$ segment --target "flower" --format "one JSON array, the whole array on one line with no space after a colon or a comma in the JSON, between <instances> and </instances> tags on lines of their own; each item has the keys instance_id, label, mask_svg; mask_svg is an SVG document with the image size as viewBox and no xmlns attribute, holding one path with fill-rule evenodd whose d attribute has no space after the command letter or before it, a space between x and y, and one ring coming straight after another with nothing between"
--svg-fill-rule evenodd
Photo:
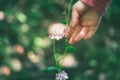
<instances>
[{"instance_id":1,"label":"flower","mask_svg":"<svg viewBox=\"0 0 120 80\"><path fill-rule=\"evenodd\" d=\"M66 26L64 24L60 23L56 23L54 24L53 24L50 26L48 31L50 36L49 37L50 39L54 39L59 40L63 38L65 34L65 32Z\"/></svg>"},{"instance_id":2,"label":"flower","mask_svg":"<svg viewBox=\"0 0 120 80\"><path fill-rule=\"evenodd\" d=\"M49 36L50 39L54 39L58 40L63 39L61 38L65 35L60 34L62 35L53 35Z\"/></svg>"},{"instance_id":3,"label":"flower","mask_svg":"<svg viewBox=\"0 0 120 80\"><path fill-rule=\"evenodd\" d=\"M57 74L56 75L56 80L64 80L68 79L68 76L66 72L64 71L61 72Z\"/></svg>"}]
</instances>

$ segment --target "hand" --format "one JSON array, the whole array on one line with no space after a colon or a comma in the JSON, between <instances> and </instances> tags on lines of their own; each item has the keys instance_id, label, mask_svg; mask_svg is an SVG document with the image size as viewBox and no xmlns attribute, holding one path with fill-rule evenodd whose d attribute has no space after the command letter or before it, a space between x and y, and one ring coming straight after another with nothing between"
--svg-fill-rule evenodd
<instances>
[{"instance_id":1,"label":"hand","mask_svg":"<svg viewBox=\"0 0 120 80\"><path fill-rule=\"evenodd\" d=\"M84 4L80 1L78 1L73 7L72 15L72 19L69 27L66 33L66 38L70 39L69 40L69 44L72 44L81 40L82 39L90 39L94 34L98 26L101 19L101 18L100 14L96 11L94 9L90 8Z\"/></svg>"}]
</instances>

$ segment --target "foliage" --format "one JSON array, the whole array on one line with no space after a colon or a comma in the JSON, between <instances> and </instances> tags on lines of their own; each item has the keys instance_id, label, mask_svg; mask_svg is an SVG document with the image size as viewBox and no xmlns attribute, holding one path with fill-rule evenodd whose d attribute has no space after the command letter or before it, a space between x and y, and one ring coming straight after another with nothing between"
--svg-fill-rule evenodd
<instances>
[{"instance_id":1,"label":"foliage","mask_svg":"<svg viewBox=\"0 0 120 80\"><path fill-rule=\"evenodd\" d=\"M55 72L51 72L51 74L42 72L43 70L49 66L54 65L54 61L53 60L51 47L52 47L51 41L48 37L47 29L50 24L59 20L63 20L63 16L62 12L68 8L69 7L65 7L68 5L69 0L43 0L45 1L37 0L0 0L0 80L49 80L53 80L55 76ZM120 38L119 34L120 30L119 17L120 12L119 9L119 3L120 1L118 0L117 1L113 0L112 4L111 5L105 15L103 16L102 21L94 37L91 39L87 41L82 41L74 45L73 45L76 49L75 54L72 54L75 59L76 59L77 65L76 67L68 68L69 67L64 67L64 68L68 73L69 76L70 74L70 80L103 80L100 78L105 78L105 80L120 80L120 63L119 65L120 59L120 55L119 57L120 49ZM59 49L57 54L61 55L64 50L63 46L64 42L60 41L56 47Z\"/></svg>"}]
</instances>

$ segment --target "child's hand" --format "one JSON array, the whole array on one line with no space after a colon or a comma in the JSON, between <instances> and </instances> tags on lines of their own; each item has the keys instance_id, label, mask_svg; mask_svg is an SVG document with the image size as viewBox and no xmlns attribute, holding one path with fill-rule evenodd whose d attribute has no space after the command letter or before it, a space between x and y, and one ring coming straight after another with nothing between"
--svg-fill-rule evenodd
<instances>
[{"instance_id":1,"label":"child's hand","mask_svg":"<svg viewBox=\"0 0 120 80\"><path fill-rule=\"evenodd\" d=\"M99 15L98 12L97 13L94 9L90 8L84 4L80 1L78 1L73 7L72 15L72 19L69 27L66 33L66 38L69 38L69 44L72 44L81 40L82 39L87 39L91 38L94 34L98 26L101 19L100 13Z\"/></svg>"}]
</instances>

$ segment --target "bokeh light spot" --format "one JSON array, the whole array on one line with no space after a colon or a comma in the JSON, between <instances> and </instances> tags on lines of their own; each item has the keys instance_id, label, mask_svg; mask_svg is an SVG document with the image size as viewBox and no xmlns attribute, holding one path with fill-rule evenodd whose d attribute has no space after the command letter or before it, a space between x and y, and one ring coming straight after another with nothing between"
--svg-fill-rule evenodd
<instances>
[{"instance_id":1,"label":"bokeh light spot","mask_svg":"<svg viewBox=\"0 0 120 80\"><path fill-rule=\"evenodd\" d=\"M39 61L39 57L36 55L31 51L29 51L27 57L28 55L29 60L34 63L38 63Z\"/></svg>"},{"instance_id":2,"label":"bokeh light spot","mask_svg":"<svg viewBox=\"0 0 120 80\"><path fill-rule=\"evenodd\" d=\"M6 66L2 66L0 69L0 73L7 76L10 75L10 68Z\"/></svg>"},{"instance_id":3,"label":"bokeh light spot","mask_svg":"<svg viewBox=\"0 0 120 80\"><path fill-rule=\"evenodd\" d=\"M24 48L20 45L16 45L14 48L14 52L18 53L19 54L23 54L24 52Z\"/></svg>"},{"instance_id":4,"label":"bokeh light spot","mask_svg":"<svg viewBox=\"0 0 120 80\"><path fill-rule=\"evenodd\" d=\"M64 67L68 67L68 68L72 67L76 67L77 66L77 62L72 54L68 54L67 57L66 55L64 59L60 61L60 64Z\"/></svg>"},{"instance_id":5,"label":"bokeh light spot","mask_svg":"<svg viewBox=\"0 0 120 80\"><path fill-rule=\"evenodd\" d=\"M0 11L0 21L4 19L5 16L3 11Z\"/></svg>"},{"instance_id":6,"label":"bokeh light spot","mask_svg":"<svg viewBox=\"0 0 120 80\"><path fill-rule=\"evenodd\" d=\"M17 20L21 22L22 23L24 23L27 19L26 15L21 12L17 12L16 15Z\"/></svg>"},{"instance_id":7,"label":"bokeh light spot","mask_svg":"<svg viewBox=\"0 0 120 80\"><path fill-rule=\"evenodd\" d=\"M36 47L45 48L49 47L51 45L51 41L47 38L43 38L37 37L34 39L34 43Z\"/></svg>"},{"instance_id":8,"label":"bokeh light spot","mask_svg":"<svg viewBox=\"0 0 120 80\"><path fill-rule=\"evenodd\" d=\"M29 28L29 25L27 24L23 24L20 29L22 33L24 33L28 32Z\"/></svg>"},{"instance_id":9,"label":"bokeh light spot","mask_svg":"<svg viewBox=\"0 0 120 80\"><path fill-rule=\"evenodd\" d=\"M20 61L21 60L15 59L11 59L11 66L14 71L18 72L22 69L22 65Z\"/></svg>"}]
</instances>

